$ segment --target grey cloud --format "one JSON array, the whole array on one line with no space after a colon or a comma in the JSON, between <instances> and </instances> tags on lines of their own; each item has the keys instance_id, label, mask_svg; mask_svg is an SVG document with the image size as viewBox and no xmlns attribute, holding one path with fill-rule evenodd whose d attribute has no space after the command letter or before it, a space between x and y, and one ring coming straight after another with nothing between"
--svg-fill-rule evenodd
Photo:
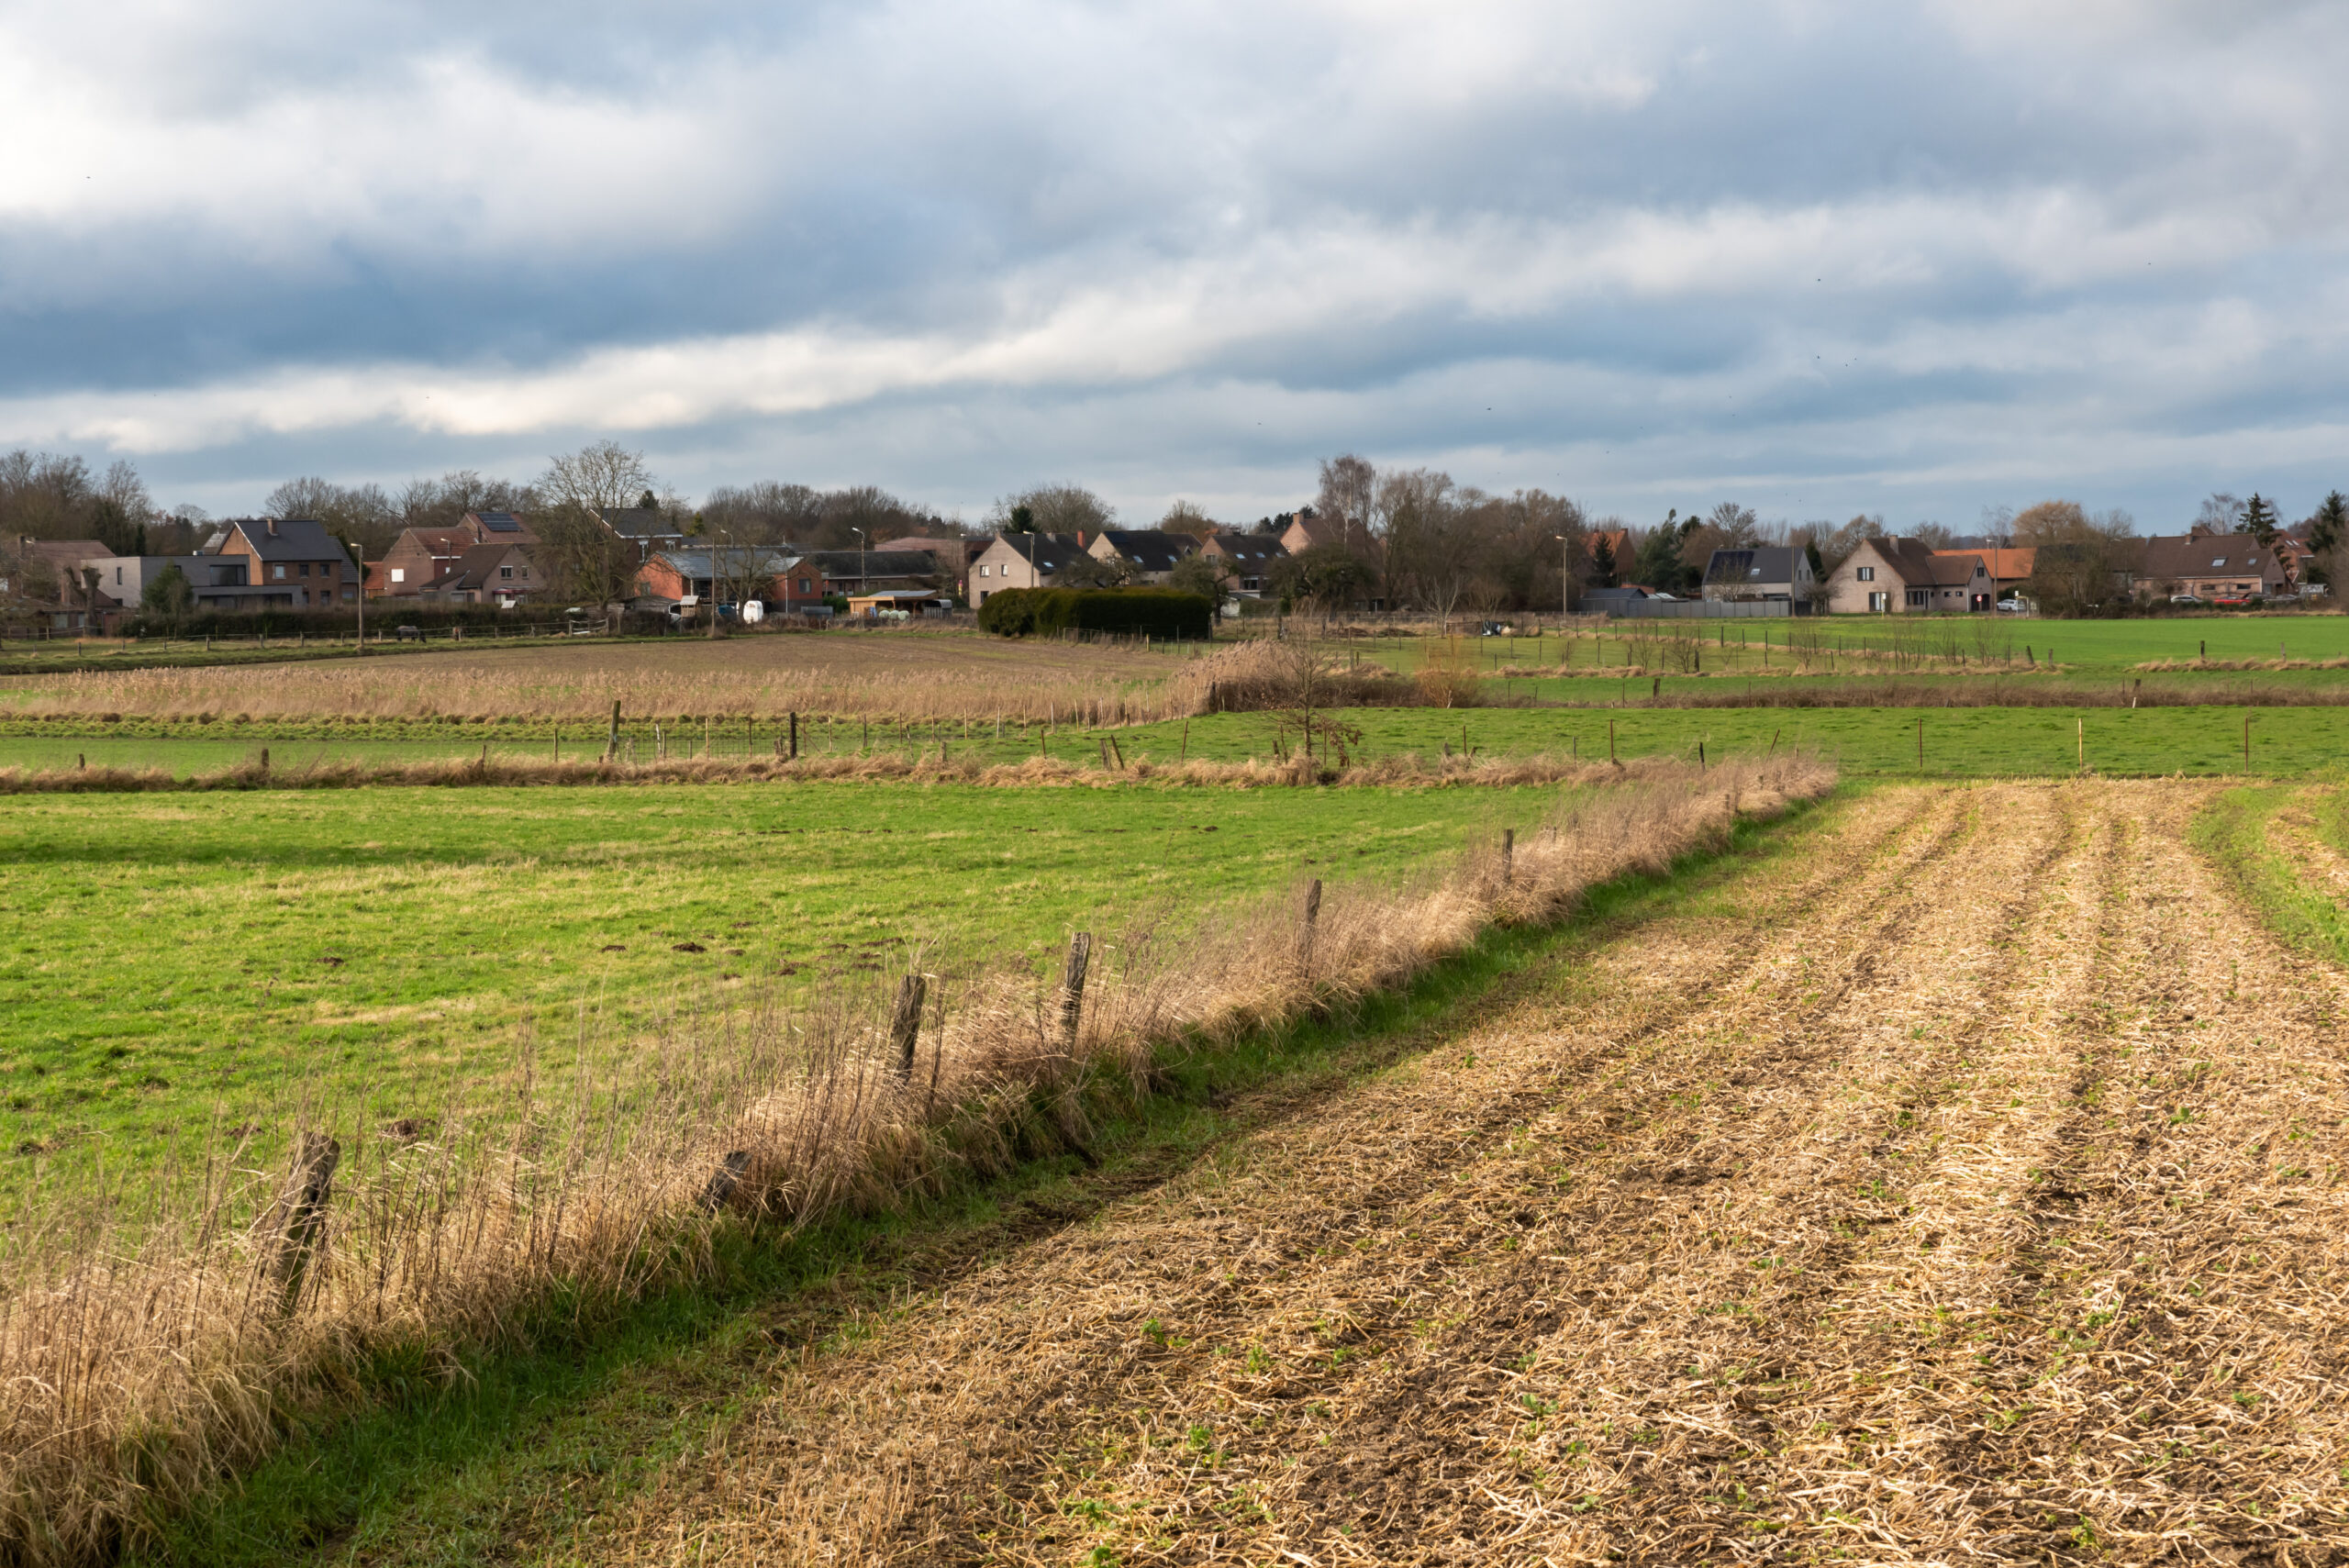
<instances>
[{"instance_id":1,"label":"grey cloud","mask_svg":"<svg viewBox=\"0 0 2349 1568\"><path fill-rule=\"evenodd\" d=\"M1092 475L1135 496L1245 487L1342 445L1462 464L1464 479L1631 495L1761 475L1971 515L2016 462L2127 488L2105 455L2236 446L2287 471L2343 408L2329 309L2341 275L2349 21L2327 6L1758 5L1475 7L1380 20L1351 10L1011 4L981 12L914 0L881 6L232 6L153 11L129 30L61 9L0 11L0 35L89 84L63 104L63 158L87 151L117 191L207 136L219 158L130 201L0 175L0 396L28 439L117 421L99 404L314 373L563 375L598 351L796 331L970 344L1015 339L1088 291L1110 299L1082 371L880 381L837 402L772 416L721 400L637 439L674 454L680 480L868 478L965 507L1043 473ZM562 414L529 439L408 428L379 411L291 435L234 430L143 461L204 485L296 469L391 473L547 450L576 433ZM1349 300L1121 362L1182 293L1158 274L1202 280L1201 312L1243 310L1263 289ZM465 119L485 94L529 106L518 121ZM1428 275L1430 237L1458 245L1451 279ZM1518 276L1525 247L1556 258L1553 278ZM2210 323L2234 315L2253 339L2231 346Z\"/></svg>"}]
</instances>

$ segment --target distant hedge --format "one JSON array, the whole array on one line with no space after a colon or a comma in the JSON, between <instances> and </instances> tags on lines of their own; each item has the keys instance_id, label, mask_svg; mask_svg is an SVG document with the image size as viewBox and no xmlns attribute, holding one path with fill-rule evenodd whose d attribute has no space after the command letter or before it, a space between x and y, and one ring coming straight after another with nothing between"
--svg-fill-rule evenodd
<instances>
[{"instance_id":1,"label":"distant hedge","mask_svg":"<svg viewBox=\"0 0 2349 1568\"><path fill-rule=\"evenodd\" d=\"M350 635L357 628L357 608L330 606L308 610L281 607L252 612L192 611L176 617L141 610L126 617L120 627L124 633L139 637L221 638ZM370 638L406 624L428 630L514 628L529 625L559 626L566 620L562 604L504 610L492 606L444 604L422 605L412 599L369 601L365 617Z\"/></svg>"},{"instance_id":2,"label":"distant hedge","mask_svg":"<svg viewBox=\"0 0 2349 1568\"><path fill-rule=\"evenodd\" d=\"M1005 637L1050 636L1068 629L1206 641L1212 637L1214 605L1206 595L1156 588L1096 589L1005 589L989 595L978 612L978 625L985 631Z\"/></svg>"}]
</instances>

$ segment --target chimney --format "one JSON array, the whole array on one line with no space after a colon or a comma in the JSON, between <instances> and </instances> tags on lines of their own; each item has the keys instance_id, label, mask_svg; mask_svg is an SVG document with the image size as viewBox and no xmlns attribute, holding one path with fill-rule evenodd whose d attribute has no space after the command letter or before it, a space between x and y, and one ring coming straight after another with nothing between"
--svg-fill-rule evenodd
<instances>
[{"instance_id":1,"label":"chimney","mask_svg":"<svg viewBox=\"0 0 2349 1568\"><path fill-rule=\"evenodd\" d=\"M266 519L266 530L269 537L273 538L277 537L278 531L278 519L273 517Z\"/></svg>"}]
</instances>

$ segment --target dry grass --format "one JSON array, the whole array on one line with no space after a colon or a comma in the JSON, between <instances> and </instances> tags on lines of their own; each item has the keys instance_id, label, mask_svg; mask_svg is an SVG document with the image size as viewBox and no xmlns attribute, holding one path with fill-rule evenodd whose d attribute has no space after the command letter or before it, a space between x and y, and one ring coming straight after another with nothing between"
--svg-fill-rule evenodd
<instances>
[{"instance_id":1,"label":"dry grass","mask_svg":"<svg viewBox=\"0 0 2349 1568\"><path fill-rule=\"evenodd\" d=\"M2138 672L2277 672L2349 669L2349 656L2324 660L2288 659L2246 660L2160 660L2139 662L2131 667Z\"/></svg>"},{"instance_id":2,"label":"dry grass","mask_svg":"<svg viewBox=\"0 0 2349 1568\"><path fill-rule=\"evenodd\" d=\"M0 795L156 793L411 786L629 785L786 783L830 780L900 780L1004 787L1129 785L1255 787L1320 785L1400 787L1568 785L1612 784L1677 775L1683 764L1661 756L1603 763L1549 754L1500 758L1400 753L1340 766L1294 751L1279 761L1160 762L1139 758L1121 768L1041 756L1017 763L987 763L966 753L820 755L797 759L673 760L650 762L553 760L489 754L477 758L380 762L325 760L273 768L262 756L214 772L182 775L164 769L83 768L36 770L0 767Z\"/></svg>"},{"instance_id":3,"label":"dry grass","mask_svg":"<svg viewBox=\"0 0 2349 1568\"><path fill-rule=\"evenodd\" d=\"M2293 956L2248 917L2184 841L2199 786L2091 784L1876 792L1809 856L1565 966L1344 1101L1281 1118L1212 1164L1021 1251L821 1352L785 1352L773 1397L545 1551L562 1560L632 1563L1163 1561L1194 1562L2340 1562L2347 1552L2349 1240L2339 1035L2349 984Z\"/></svg>"},{"instance_id":4,"label":"dry grass","mask_svg":"<svg viewBox=\"0 0 2349 1568\"><path fill-rule=\"evenodd\" d=\"M679 720L712 716L774 717L787 713L859 715L893 722L941 719L1097 724L1156 719L1194 710L1167 706L1167 678L1186 666L1182 656L1091 644L1010 641L957 630L752 635L729 639L474 649L373 660L351 659L269 665L160 668L0 678L0 717L141 717L177 723L225 717L258 720L356 718L547 718L590 722L608 716L616 700L630 717Z\"/></svg>"},{"instance_id":5,"label":"dry grass","mask_svg":"<svg viewBox=\"0 0 2349 1568\"><path fill-rule=\"evenodd\" d=\"M208 1129L158 1186L62 1210L6 1240L6 1291L0 1295L0 1557L39 1562L86 1562L134 1538L141 1521L265 1452L296 1413L328 1414L365 1396L380 1368L452 1376L461 1347L525 1338L535 1309L561 1293L568 1313L593 1315L656 1284L691 1278L709 1261L712 1226L696 1201L723 1156L741 1156L731 1206L781 1224L892 1203L1056 1143L1084 1147L1087 1106L1145 1090L1153 1060L1178 1042L1216 1040L1400 984L1473 941L1489 922L1553 920L1594 884L1719 842L1739 816L1766 816L1831 787L1831 773L1813 761L1787 759L1695 772L1655 768L1633 784L1581 795L1518 844L1507 875L1492 849L1421 886L1330 888L1308 942L1293 899L1275 900L1171 951L1140 930L1111 938L1096 957L1077 1035L1062 1034L1060 997L1018 974L956 975L926 1024L912 1072L901 1075L884 1035L885 997L836 995L823 1011L685 1020L637 1053L627 1078L598 1083L582 1067L559 1102L534 1098L529 1073L509 1114L470 1123L456 1106L388 1128L361 1125L343 1105L288 1106L304 1131L340 1138L341 1158L317 1259L289 1285L284 1270L296 1207L284 1170L257 1168L244 1129Z\"/></svg>"}]
</instances>

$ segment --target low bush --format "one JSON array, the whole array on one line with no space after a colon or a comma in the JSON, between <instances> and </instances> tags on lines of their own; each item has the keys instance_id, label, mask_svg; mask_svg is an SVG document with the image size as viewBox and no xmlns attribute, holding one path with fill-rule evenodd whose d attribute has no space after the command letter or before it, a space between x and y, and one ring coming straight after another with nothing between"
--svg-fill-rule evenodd
<instances>
[{"instance_id":1,"label":"low bush","mask_svg":"<svg viewBox=\"0 0 2349 1568\"><path fill-rule=\"evenodd\" d=\"M1203 641L1212 638L1214 605L1206 595L1156 588L1090 589L1008 589L990 595L977 614L980 628L999 636L1054 635L1066 629Z\"/></svg>"}]
</instances>

